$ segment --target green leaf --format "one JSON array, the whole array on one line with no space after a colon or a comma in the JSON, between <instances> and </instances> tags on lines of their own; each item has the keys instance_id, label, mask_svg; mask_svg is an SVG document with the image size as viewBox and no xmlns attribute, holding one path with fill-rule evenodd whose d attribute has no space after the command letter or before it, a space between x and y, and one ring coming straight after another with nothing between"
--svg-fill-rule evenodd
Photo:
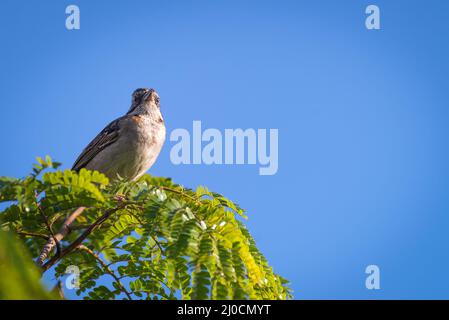
<instances>
[{"instance_id":1,"label":"green leaf","mask_svg":"<svg viewBox=\"0 0 449 320\"><path fill-rule=\"evenodd\" d=\"M11 235L5 232L0 230L0 300L25 299L57 299L57 297L44 289L40 282L40 275L29 254L20 242Z\"/></svg>"}]
</instances>

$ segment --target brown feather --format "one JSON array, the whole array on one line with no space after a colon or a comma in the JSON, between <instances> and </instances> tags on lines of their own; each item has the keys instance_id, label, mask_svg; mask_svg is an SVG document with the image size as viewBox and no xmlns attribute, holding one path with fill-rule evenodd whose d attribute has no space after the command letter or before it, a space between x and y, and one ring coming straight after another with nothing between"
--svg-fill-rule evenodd
<instances>
[{"instance_id":1,"label":"brown feather","mask_svg":"<svg viewBox=\"0 0 449 320\"><path fill-rule=\"evenodd\" d=\"M78 171L83 168L102 150L117 140L119 135L119 130L120 128L119 123L125 116L119 118L112 122L101 131L89 144L83 151L77 159L73 165L72 170Z\"/></svg>"}]
</instances>

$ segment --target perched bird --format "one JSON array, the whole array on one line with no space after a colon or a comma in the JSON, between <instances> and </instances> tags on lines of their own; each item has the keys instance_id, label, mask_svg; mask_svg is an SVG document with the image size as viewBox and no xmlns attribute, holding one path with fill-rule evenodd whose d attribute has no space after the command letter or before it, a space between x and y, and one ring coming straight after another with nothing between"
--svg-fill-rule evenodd
<instances>
[{"instance_id":1,"label":"perched bird","mask_svg":"<svg viewBox=\"0 0 449 320\"><path fill-rule=\"evenodd\" d=\"M131 106L126 115L118 118L105 127L83 151L74 163L72 170L78 171L83 168L102 172L112 180L120 176L128 180L135 180L142 176L155 162L165 141L166 130L160 110L160 99L155 90L142 88L134 91ZM54 236L49 238L42 250L36 262L39 266L43 266L46 259L51 251L70 231L69 225L84 211L86 207L80 207L67 217L60 229Z\"/></svg>"},{"instance_id":2,"label":"perched bird","mask_svg":"<svg viewBox=\"0 0 449 320\"><path fill-rule=\"evenodd\" d=\"M138 179L153 165L157 158L165 141L166 131L163 118L160 109L160 99L157 93L154 89L138 88L132 95L132 100L131 107L125 115L113 121L103 129L83 151L74 164L72 170L78 171L83 168L91 170L96 170L103 173L111 179L115 179L118 175L130 181Z\"/></svg>"}]
</instances>

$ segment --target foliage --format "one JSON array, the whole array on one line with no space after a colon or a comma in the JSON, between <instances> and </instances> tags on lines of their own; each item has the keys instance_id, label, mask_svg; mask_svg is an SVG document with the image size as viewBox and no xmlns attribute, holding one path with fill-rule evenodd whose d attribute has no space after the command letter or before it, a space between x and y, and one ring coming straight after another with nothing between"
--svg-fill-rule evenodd
<instances>
[{"instance_id":1,"label":"foliage","mask_svg":"<svg viewBox=\"0 0 449 320\"><path fill-rule=\"evenodd\" d=\"M0 177L0 202L5 202L9 205L0 213L1 227L15 232L22 237L32 256L36 258L51 235L56 233L68 215L81 206L86 206L85 210L70 227L71 232L59 243L58 249L49 259L57 262L56 267L51 269L57 279L64 277L67 266L74 265L80 268L80 286L76 293L86 299L286 299L292 297L286 280L274 273L267 261L257 248L255 242L242 222L245 218L243 209L226 198L203 187L198 188L194 191L173 183L170 179L146 175L136 182L129 182L119 178L111 183L102 173L82 170L78 173L69 170L57 171L59 165L46 156L46 160L39 158L32 174L22 179ZM91 231L80 246L69 247L84 233ZM103 219L105 212L109 213L107 219ZM60 257L61 252L68 253Z\"/></svg>"},{"instance_id":2,"label":"foliage","mask_svg":"<svg viewBox=\"0 0 449 320\"><path fill-rule=\"evenodd\" d=\"M23 299L53 299L57 296L47 291L41 286L39 280L40 276L37 268L34 264L21 243L7 232L0 230L0 300Z\"/></svg>"}]
</instances>

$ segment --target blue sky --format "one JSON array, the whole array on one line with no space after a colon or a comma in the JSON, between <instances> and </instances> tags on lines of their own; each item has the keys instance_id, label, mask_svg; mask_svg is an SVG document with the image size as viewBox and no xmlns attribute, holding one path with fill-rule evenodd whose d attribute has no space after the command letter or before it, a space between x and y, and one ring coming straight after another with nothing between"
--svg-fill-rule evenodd
<instances>
[{"instance_id":1,"label":"blue sky","mask_svg":"<svg viewBox=\"0 0 449 320\"><path fill-rule=\"evenodd\" d=\"M204 185L229 197L246 209L250 218L247 223L258 245L276 271L290 280L297 299L449 298L449 155L448 148L449 126L449 65L448 22L449 2L445 1L173 1L51 1L39 2L6 0L0 6L0 88L2 152L0 159L1 175L22 176L28 173L35 156L49 154L69 168L82 149L107 123L127 111L132 91L139 87L154 87L159 93L168 132L176 128L192 129L192 120L201 120L204 128L279 128L279 170L275 176L260 176L255 165L172 165L168 154L173 144L168 140L156 164L150 171L153 175L168 176L188 187ZM370 4L379 5L381 12L381 30L366 30L364 9ZM65 7L76 3L81 11L81 30L65 30ZM377 264L381 272L381 290L365 289L365 266Z\"/></svg>"}]
</instances>

